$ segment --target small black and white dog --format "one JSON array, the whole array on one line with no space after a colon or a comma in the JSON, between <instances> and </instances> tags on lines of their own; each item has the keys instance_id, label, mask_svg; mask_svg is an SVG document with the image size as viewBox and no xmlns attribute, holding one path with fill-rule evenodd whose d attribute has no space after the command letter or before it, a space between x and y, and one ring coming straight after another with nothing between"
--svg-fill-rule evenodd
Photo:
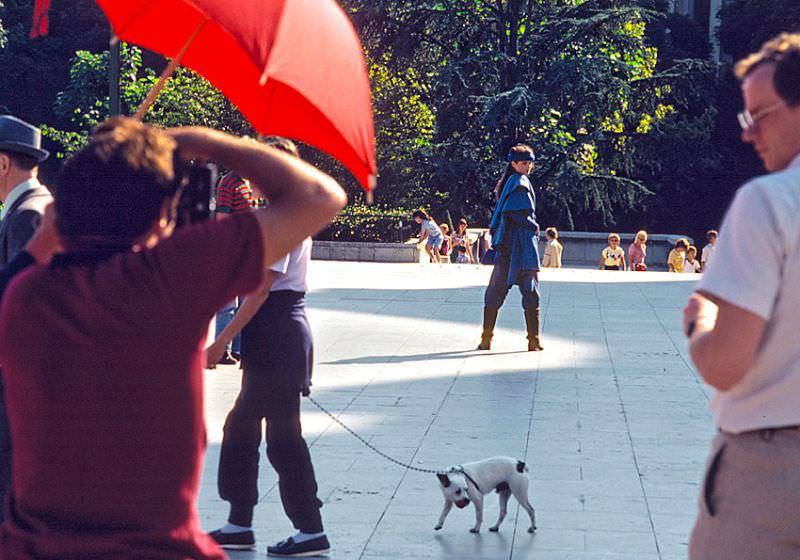
<instances>
[{"instance_id":1,"label":"small black and white dog","mask_svg":"<svg viewBox=\"0 0 800 560\"><path fill-rule=\"evenodd\" d=\"M451 468L447 474L437 474L445 501L444 507L435 530L440 530L453 505L459 508L465 508L471 501L475 506L476 522L470 532L479 533L483 519L483 504L484 496L494 490L499 494L500 513L496 524L488 530L497 532L506 515L509 497L513 494L530 518L530 525L528 532L532 533L536 530L534 509L530 504L528 498L529 479L527 475L528 469L524 462L507 457L499 456L476 462L468 463Z\"/></svg>"}]
</instances>

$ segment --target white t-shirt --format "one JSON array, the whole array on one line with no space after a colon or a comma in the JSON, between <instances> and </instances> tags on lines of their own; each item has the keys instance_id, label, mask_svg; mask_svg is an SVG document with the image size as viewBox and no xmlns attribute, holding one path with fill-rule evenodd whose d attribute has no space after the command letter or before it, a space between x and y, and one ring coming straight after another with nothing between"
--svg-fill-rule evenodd
<instances>
[{"instance_id":1,"label":"white t-shirt","mask_svg":"<svg viewBox=\"0 0 800 560\"><path fill-rule=\"evenodd\" d=\"M695 273L699 272L700 268L700 264L696 259L690 262L688 259L684 259L683 273Z\"/></svg>"},{"instance_id":2,"label":"white t-shirt","mask_svg":"<svg viewBox=\"0 0 800 560\"><path fill-rule=\"evenodd\" d=\"M722 225L714 256L698 285L699 289L753 313L767 321L766 329L752 365L741 380L729 390L716 393L711 403L715 421L722 430L733 433L766 428L800 425L800 342L797 335L800 330L800 219L800 154L785 170L755 179L739 189Z\"/></svg>"},{"instance_id":3,"label":"white t-shirt","mask_svg":"<svg viewBox=\"0 0 800 560\"><path fill-rule=\"evenodd\" d=\"M618 245L614 250L610 246L605 248L602 252L602 256L603 262L605 266L617 266L621 267L623 262L624 254L624 250Z\"/></svg>"},{"instance_id":4,"label":"white t-shirt","mask_svg":"<svg viewBox=\"0 0 800 560\"><path fill-rule=\"evenodd\" d=\"M307 292L307 271L311 256L312 242L311 238L306 238L301 244L294 248L291 252L281 259L270 266L269 269L279 273L272 285L269 291L289 290L297 292Z\"/></svg>"},{"instance_id":5,"label":"white t-shirt","mask_svg":"<svg viewBox=\"0 0 800 560\"><path fill-rule=\"evenodd\" d=\"M702 252L701 261L704 266L709 262L713 255L716 245L709 243L703 247Z\"/></svg>"}]
</instances>

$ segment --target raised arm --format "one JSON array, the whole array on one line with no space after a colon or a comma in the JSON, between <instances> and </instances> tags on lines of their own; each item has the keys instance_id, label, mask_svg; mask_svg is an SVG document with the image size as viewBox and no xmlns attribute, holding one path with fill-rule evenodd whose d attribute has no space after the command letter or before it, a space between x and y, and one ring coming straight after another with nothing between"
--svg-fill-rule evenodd
<instances>
[{"instance_id":1,"label":"raised arm","mask_svg":"<svg viewBox=\"0 0 800 560\"><path fill-rule=\"evenodd\" d=\"M270 202L268 209L254 211L260 226L264 245L263 264L275 262L308 237L319 231L333 219L343 207L347 200L345 193L335 180L308 164L283 152L249 140L243 140L221 132L203 128L187 127L172 129L167 131L178 143L179 154L184 160L196 159L217 161L237 174L250 180L251 185L258 189Z\"/></svg>"}]
</instances>

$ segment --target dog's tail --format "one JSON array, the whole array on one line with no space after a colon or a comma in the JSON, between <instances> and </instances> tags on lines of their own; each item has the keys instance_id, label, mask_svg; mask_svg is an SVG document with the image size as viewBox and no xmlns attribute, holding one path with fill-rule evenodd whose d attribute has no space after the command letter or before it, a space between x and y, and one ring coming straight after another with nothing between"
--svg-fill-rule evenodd
<instances>
[{"instance_id":1,"label":"dog's tail","mask_svg":"<svg viewBox=\"0 0 800 560\"><path fill-rule=\"evenodd\" d=\"M520 473L528 472L529 470L525 462L521 461L518 460L516 467L517 472Z\"/></svg>"}]
</instances>

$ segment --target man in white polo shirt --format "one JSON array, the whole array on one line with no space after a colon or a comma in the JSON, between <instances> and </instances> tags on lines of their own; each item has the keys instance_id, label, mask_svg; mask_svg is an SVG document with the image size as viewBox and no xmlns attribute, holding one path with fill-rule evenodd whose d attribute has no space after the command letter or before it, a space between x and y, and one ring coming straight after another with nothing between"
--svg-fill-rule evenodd
<instances>
[{"instance_id":1,"label":"man in white polo shirt","mask_svg":"<svg viewBox=\"0 0 800 560\"><path fill-rule=\"evenodd\" d=\"M746 109L739 115L743 140L753 145L769 174L752 180L739 189L723 221L715 256L683 313L693 361L705 381L717 390L711 405L719 433L713 443L700 496L700 509L690 544L690 560L797 560L800 556L800 337L800 137L800 34L784 34L764 44L760 52L736 64L736 75L741 81Z\"/></svg>"}]
</instances>

